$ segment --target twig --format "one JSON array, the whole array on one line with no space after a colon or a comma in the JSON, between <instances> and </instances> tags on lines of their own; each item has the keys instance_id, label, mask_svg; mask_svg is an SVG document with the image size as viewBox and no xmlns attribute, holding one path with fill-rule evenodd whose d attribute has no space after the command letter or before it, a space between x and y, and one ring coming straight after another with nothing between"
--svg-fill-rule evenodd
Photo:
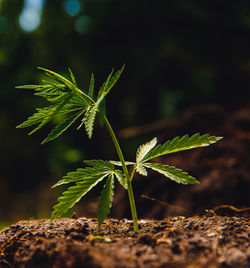
<instances>
[{"instance_id":1,"label":"twig","mask_svg":"<svg viewBox=\"0 0 250 268\"><path fill-rule=\"evenodd\" d=\"M168 206L168 207L184 211L188 211L184 208L179 206L172 205L160 200L144 195L141 195L141 199L142 198L153 201L160 203L161 205Z\"/></svg>"},{"instance_id":2,"label":"twig","mask_svg":"<svg viewBox=\"0 0 250 268\"><path fill-rule=\"evenodd\" d=\"M250 210L250 207L244 208L237 208L231 205L219 205L217 206L212 209L213 211L223 208L228 208L234 211L239 212L244 212Z\"/></svg>"}]
</instances>

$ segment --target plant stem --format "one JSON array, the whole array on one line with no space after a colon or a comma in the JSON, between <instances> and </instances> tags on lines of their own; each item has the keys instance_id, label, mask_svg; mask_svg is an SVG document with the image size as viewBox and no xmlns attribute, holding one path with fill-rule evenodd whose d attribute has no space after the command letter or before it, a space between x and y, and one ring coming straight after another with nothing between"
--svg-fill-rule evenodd
<instances>
[{"instance_id":1,"label":"plant stem","mask_svg":"<svg viewBox=\"0 0 250 268\"><path fill-rule=\"evenodd\" d=\"M114 132L106 116L104 116L104 121L107 128L109 132L116 149L118 156L122 164L123 171L127 180L128 188L128 194L131 211L133 222L134 231L137 233L138 231L138 225L137 214L134 197L131 180L129 175L128 171L121 149Z\"/></svg>"}]
</instances>

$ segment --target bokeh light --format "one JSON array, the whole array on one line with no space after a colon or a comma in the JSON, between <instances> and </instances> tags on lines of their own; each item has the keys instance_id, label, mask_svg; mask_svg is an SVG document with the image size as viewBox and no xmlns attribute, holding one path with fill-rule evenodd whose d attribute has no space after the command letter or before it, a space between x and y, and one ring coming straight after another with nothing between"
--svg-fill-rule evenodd
<instances>
[{"instance_id":1,"label":"bokeh light","mask_svg":"<svg viewBox=\"0 0 250 268\"><path fill-rule=\"evenodd\" d=\"M39 27L41 20L42 7L43 7L45 0L25 0L24 7L24 8L19 18L19 23L21 27L24 31L29 32L36 30Z\"/></svg>"},{"instance_id":2,"label":"bokeh light","mask_svg":"<svg viewBox=\"0 0 250 268\"><path fill-rule=\"evenodd\" d=\"M0 15L0 33L4 33L6 31L7 27L7 21L6 17Z\"/></svg>"},{"instance_id":3,"label":"bokeh light","mask_svg":"<svg viewBox=\"0 0 250 268\"><path fill-rule=\"evenodd\" d=\"M71 16L75 16L78 15L81 10L81 3L77 0L67 0L64 2L64 6L66 13L67 11L67 14Z\"/></svg>"},{"instance_id":4,"label":"bokeh light","mask_svg":"<svg viewBox=\"0 0 250 268\"><path fill-rule=\"evenodd\" d=\"M88 33L89 29L90 29L91 21L90 17L89 17L85 15L81 15L83 16L78 17L75 22L75 28L77 32L81 34L84 34Z\"/></svg>"}]
</instances>

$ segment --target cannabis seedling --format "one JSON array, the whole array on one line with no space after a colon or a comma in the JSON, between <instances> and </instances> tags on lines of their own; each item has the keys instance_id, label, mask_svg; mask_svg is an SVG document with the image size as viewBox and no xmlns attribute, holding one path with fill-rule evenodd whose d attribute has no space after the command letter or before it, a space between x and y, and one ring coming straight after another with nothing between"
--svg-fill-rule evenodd
<instances>
[{"instance_id":1,"label":"cannabis seedling","mask_svg":"<svg viewBox=\"0 0 250 268\"><path fill-rule=\"evenodd\" d=\"M83 162L89 167L75 169L77 171L70 172L59 181L53 187L70 183L76 183L68 188L58 199L58 204L55 205L51 217L51 222L56 218L65 216L76 203L88 192L96 185L103 180L107 179L101 192L97 213L98 217L98 225L100 226L109 213L112 205L115 179L127 190L130 204L134 227L134 231L138 233L138 226L137 215L132 186L132 182L135 172L147 177L147 169L151 169L160 173L170 179L183 184L195 184L199 183L196 179L185 172L172 166L148 161L157 157L176 152L201 147L207 146L218 141L221 137L210 136L207 134L201 136L198 132L191 136L186 135L182 137L177 137L172 140L167 141L161 145L157 145L157 139L155 138L148 142L142 145L137 149L135 162L125 162L121 149L114 132L105 114L105 98L119 78L124 68L124 65L119 71L111 73L100 88L96 96L94 96L94 77L92 73L89 86L88 91L84 91L78 88L74 75L69 68L70 80L48 69L40 68L50 80L43 80L44 84L38 85L30 85L18 86L17 88L31 89L35 91L35 95L45 98L51 105L43 108L37 108L37 111L23 123L16 127L21 128L37 125L29 134L34 133L56 117L63 115L66 119L54 128L42 143L43 144L57 138L72 125L75 121L80 120L79 130L84 125L88 136L91 139L97 112L100 116L100 119L106 126L110 134L120 161L87 160ZM128 171L127 165L133 166L131 174Z\"/></svg>"}]
</instances>

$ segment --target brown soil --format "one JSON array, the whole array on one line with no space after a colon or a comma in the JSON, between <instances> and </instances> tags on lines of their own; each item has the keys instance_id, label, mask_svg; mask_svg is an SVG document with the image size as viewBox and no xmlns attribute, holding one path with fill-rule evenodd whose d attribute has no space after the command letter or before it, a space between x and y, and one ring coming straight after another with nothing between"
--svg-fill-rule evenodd
<instances>
[{"instance_id":1,"label":"brown soil","mask_svg":"<svg viewBox=\"0 0 250 268\"><path fill-rule=\"evenodd\" d=\"M21 268L38 267L105 267L109 268L116 267L186 267L190 268L201 267L220 267L245 268L250 267L250 220L245 218L215 216L211 214L200 217L171 217L161 221L151 220L139 220L140 229L139 234L134 234L131 220L118 220L114 219L106 220L103 226L98 231L96 220L84 218L72 219L58 219L50 226L48 220L39 220L21 221L0 232L0 252L1 256L0 267L16 267Z\"/></svg>"}]
</instances>

